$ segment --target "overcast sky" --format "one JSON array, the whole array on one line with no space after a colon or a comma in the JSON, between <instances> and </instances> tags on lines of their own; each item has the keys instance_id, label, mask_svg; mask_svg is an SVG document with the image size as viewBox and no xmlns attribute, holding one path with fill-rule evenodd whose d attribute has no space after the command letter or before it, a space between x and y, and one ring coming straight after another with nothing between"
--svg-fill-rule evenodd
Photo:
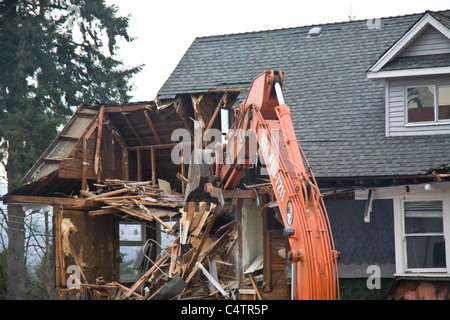
<instances>
[{"instance_id":1,"label":"overcast sky","mask_svg":"<svg viewBox=\"0 0 450 320\"><path fill-rule=\"evenodd\" d=\"M357 19L379 18L423 12L427 10L441 10L450 9L450 0L411 0L407 1L381 0L366 1L358 0L315 0L305 1L283 0L224 0L220 1L206 0L167 0L163 1L135 0L107 0L108 5L113 3L119 6L119 15L131 15L129 33L138 39L130 43L121 43L119 55L126 65L132 66L145 64L144 69L132 79L136 87L132 101L154 100L157 92L171 73L194 39L199 36L204 36L294 27L333 22L347 21L349 14Z\"/></svg>"}]
</instances>

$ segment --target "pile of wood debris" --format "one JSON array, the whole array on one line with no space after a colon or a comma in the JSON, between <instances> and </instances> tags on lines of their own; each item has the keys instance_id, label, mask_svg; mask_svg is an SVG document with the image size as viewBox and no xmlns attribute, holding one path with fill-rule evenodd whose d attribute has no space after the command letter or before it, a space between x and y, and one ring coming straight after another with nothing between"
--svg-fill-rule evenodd
<instances>
[{"instance_id":1,"label":"pile of wood debris","mask_svg":"<svg viewBox=\"0 0 450 320\"><path fill-rule=\"evenodd\" d=\"M170 218L179 214L182 207L184 199L182 195L170 190L170 187L161 180L159 186L154 186L151 181L141 182L125 182L121 180L105 180L100 184L96 184L98 190L94 192L84 191L80 191L88 200L92 200L103 204L102 209L90 211L91 216L121 212L144 220L151 221L156 220L165 227L168 227L162 219L166 217Z\"/></svg>"},{"instance_id":2,"label":"pile of wood debris","mask_svg":"<svg viewBox=\"0 0 450 320\"><path fill-rule=\"evenodd\" d=\"M97 185L100 189L95 192L81 191L89 200L100 201L103 205L100 210L90 211L90 215L106 214L119 211L127 215L150 221L157 220L167 233L175 238L172 244L162 250L156 261L145 264L150 267L144 271L140 278L129 288L117 282L102 284L109 292L103 295L110 299L164 300L171 299L235 299L234 292L238 287L236 267L237 237L236 220L230 217L231 206L220 207L213 203L202 202L198 203L190 202L185 205L182 195L174 193L170 194L161 184L157 187L148 182L131 182L127 183L119 180L107 180ZM172 227L163 222L163 218L175 216L180 213L181 219ZM146 252L144 246L141 252Z\"/></svg>"},{"instance_id":3,"label":"pile of wood debris","mask_svg":"<svg viewBox=\"0 0 450 320\"><path fill-rule=\"evenodd\" d=\"M179 299L225 299L233 297L233 290L237 288L236 272L234 263L237 243L237 233L235 227L235 219L219 227L215 224L216 218L224 212L223 208L218 208L215 204L203 202L198 203L188 202L187 210L181 209L182 217L179 224L173 228L167 228L167 232L177 237L172 244L164 250L158 259L141 277L134 285L129 288L119 287L115 295L115 299L141 299L156 300Z\"/></svg>"}]
</instances>

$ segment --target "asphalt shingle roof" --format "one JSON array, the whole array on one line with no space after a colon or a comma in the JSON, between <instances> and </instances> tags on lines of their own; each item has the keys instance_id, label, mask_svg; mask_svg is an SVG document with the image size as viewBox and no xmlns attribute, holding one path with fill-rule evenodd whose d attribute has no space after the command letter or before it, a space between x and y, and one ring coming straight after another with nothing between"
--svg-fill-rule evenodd
<instances>
[{"instance_id":1,"label":"asphalt shingle roof","mask_svg":"<svg viewBox=\"0 0 450 320\"><path fill-rule=\"evenodd\" d=\"M308 38L307 34L312 26L256 32L196 38L158 94L159 98L169 97L183 93L205 92L212 89L248 86L254 77L265 70L273 69L284 70L284 97L287 105L291 107L293 123L306 155L317 177L343 177L413 175L425 172L431 168L450 164L450 135L395 137L385 137L385 95L384 80L367 79L366 72L411 26L421 18L422 14L382 18L380 28L370 28L366 20L326 24L321 25L323 31L319 37ZM449 21L450 11L432 13L440 16L442 21Z\"/></svg>"}]
</instances>

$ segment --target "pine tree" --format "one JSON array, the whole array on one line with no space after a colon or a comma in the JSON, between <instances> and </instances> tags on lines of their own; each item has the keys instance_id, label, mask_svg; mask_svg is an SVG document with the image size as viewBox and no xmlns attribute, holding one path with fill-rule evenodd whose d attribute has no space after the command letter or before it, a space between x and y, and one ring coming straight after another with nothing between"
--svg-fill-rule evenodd
<instances>
[{"instance_id":1,"label":"pine tree","mask_svg":"<svg viewBox=\"0 0 450 320\"><path fill-rule=\"evenodd\" d=\"M102 0L2 0L0 6L0 158L6 170L9 192L18 187L22 178L56 135L58 126L66 122L77 105L84 104L111 103L122 103L130 99L129 95L132 87L128 80L143 66L129 68L116 58L117 40L133 41L128 32L129 17L117 16L117 6L109 6ZM22 298L24 275L23 243L24 239L24 214L20 206L8 205L8 265L12 266L8 275L8 295L12 298Z\"/></svg>"}]
</instances>

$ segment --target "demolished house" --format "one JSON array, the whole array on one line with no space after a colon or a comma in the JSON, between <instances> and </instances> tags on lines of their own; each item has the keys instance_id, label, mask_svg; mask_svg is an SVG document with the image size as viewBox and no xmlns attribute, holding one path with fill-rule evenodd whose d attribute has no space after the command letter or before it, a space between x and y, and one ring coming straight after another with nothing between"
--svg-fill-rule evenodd
<instances>
[{"instance_id":1,"label":"demolished house","mask_svg":"<svg viewBox=\"0 0 450 320\"><path fill-rule=\"evenodd\" d=\"M78 297L113 299L286 299L291 297L289 262L285 259L289 248L270 183L264 174L265 164L259 162L244 175L242 190L224 191L225 206L211 203L184 204L188 170L188 162L173 163L171 153L180 142L171 135L181 127L194 137L194 119L205 129L215 128L225 134L233 122L233 111L244 100L252 79L266 69L284 70L285 77L284 93L300 143L313 169L327 208L336 248L340 253L338 264L341 299L447 299L450 276L450 112L450 10L380 19L380 29L363 20L276 30L196 38L158 93L157 101L110 106L81 106L55 140L25 177L23 186L3 197L6 203L44 203L53 205L57 297L63 299ZM67 272L68 265L80 269L78 288L69 288L74 279ZM369 289L367 282L372 273L381 280L379 285Z\"/></svg>"},{"instance_id":2,"label":"demolished house","mask_svg":"<svg viewBox=\"0 0 450 320\"><path fill-rule=\"evenodd\" d=\"M23 180L24 185L2 199L7 203L37 203L54 205L53 215L56 292L57 299L89 298L102 299L165 299L178 297L185 299L211 299L221 297L231 298L237 288L249 287L255 295L256 282L253 273L262 266L262 243L253 243L251 249L242 247L242 237L251 238L247 231L242 233L241 218L244 211L256 215L257 206L253 204L249 206L243 203L266 195L270 198L271 188L265 182L251 190L234 190L223 193L227 203L218 210L217 204L207 202L191 203L189 208L185 207L183 194L186 186L188 167L184 162L176 166L171 159L171 153L177 144L170 139L175 129L184 128L189 132L193 132L192 112L197 101L196 109L204 108L203 119L207 119L210 128L216 126L220 119L217 110L230 107L236 100L237 94L218 91L196 100L181 99L159 108L153 101L115 106L81 106ZM275 242L281 251L272 261L284 268L283 256L286 244L283 238ZM288 297L287 279L283 275L284 290L282 298ZM242 258L247 261L244 267Z\"/></svg>"}]
</instances>

